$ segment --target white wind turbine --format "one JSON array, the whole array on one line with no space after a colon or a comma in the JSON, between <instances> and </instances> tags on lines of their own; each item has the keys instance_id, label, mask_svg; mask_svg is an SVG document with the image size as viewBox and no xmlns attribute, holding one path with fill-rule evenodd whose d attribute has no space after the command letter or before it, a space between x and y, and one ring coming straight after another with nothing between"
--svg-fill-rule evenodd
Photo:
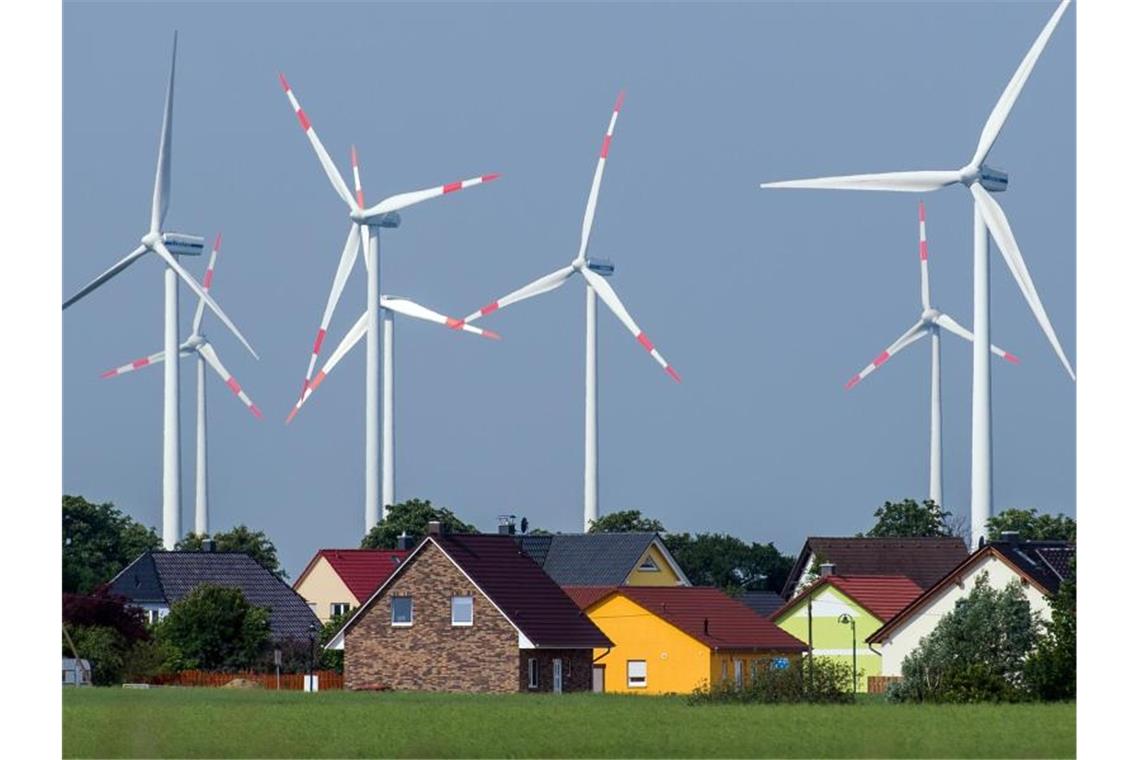
<instances>
[{"instance_id":1,"label":"white wind turbine","mask_svg":"<svg viewBox=\"0 0 1140 760\"><path fill-rule=\"evenodd\" d=\"M971 546L976 546L992 510L992 468L989 295L989 246L988 235L992 235L1011 273L1039 324L1067 372L1075 381L1075 375L1057 337L1035 287L1004 212L990 193L1004 191L1008 183L1008 174L984 164L988 155L1043 50L1071 0L1062 0L1031 47L998 100L982 130L975 152L967 164L957 170L892 172L764 183L763 188L806 188L922 192L931 191L956 184L965 186L974 198L974 323L972 425Z\"/></svg>"},{"instance_id":2,"label":"white wind turbine","mask_svg":"<svg viewBox=\"0 0 1140 760\"><path fill-rule=\"evenodd\" d=\"M601 149L585 210L578 253L569 265L543 277L489 304L466 318L467 323L509 305L558 288L577 272L586 280L586 334L584 508L584 529L588 530L598 516L598 475L596 301L598 296L675 381L680 382L680 376L667 362L635 322L605 278L614 272L613 264L606 260L590 259L586 256L602 178L616 123L624 98L623 91L617 98Z\"/></svg>"},{"instance_id":3,"label":"white wind turbine","mask_svg":"<svg viewBox=\"0 0 1140 760\"><path fill-rule=\"evenodd\" d=\"M930 421L930 468L929 499L942 507L941 394L940 348L941 331L944 329L970 342L974 340L973 335L955 320L932 306L924 203L919 203L919 253L921 277L921 303L922 309L919 320L883 351L869 364L847 382L845 387L849 390L909 345L929 335L931 339L931 398ZM992 344L990 348L992 353L1014 364L1019 363L1019 359L1014 355Z\"/></svg>"},{"instance_id":4,"label":"white wind turbine","mask_svg":"<svg viewBox=\"0 0 1140 760\"><path fill-rule=\"evenodd\" d=\"M93 280L65 302L63 308L67 308L117 275L149 251L165 261L165 291L164 352L174 354L178 349L178 281L179 277L219 317L226 326L256 358L257 354L237 328L205 290L178 262L177 255L200 255L204 246L203 237L160 231L170 199L173 91L177 45L177 36L175 32L153 193L150 226L137 248ZM181 506L179 386L178 366L175 361L166 364L164 379L163 529L163 546L172 550L180 537Z\"/></svg>"},{"instance_id":5,"label":"white wind turbine","mask_svg":"<svg viewBox=\"0 0 1140 760\"><path fill-rule=\"evenodd\" d=\"M394 313L442 325L454 330L460 330L496 340L501 337L493 331L467 324L460 320L440 314L406 298L385 295L380 298L381 315L383 320L383 404L382 415L383 425L382 502L386 507L396 502L394 468L395 461L394 428ZM286 421L290 422L343 357L357 344L367 331L367 312L362 315L348 332L295 404Z\"/></svg>"},{"instance_id":6,"label":"white wind turbine","mask_svg":"<svg viewBox=\"0 0 1140 760\"><path fill-rule=\"evenodd\" d=\"M379 338L380 273L377 228L397 228L401 221L398 211L421 202L496 179L498 174L485 175L430 188L391 196L370 207L365 207L356 150L351 150L356 193L354 197L319 139L311 122L282 73L280 82L301 126L334 189L349 208L350 230L341 255L314 344L301 393L301 398L310 387L316 361L333 313L356 259L359 248L363 247L367 276L366 322L365 489L365 530L366 534L380 519L381 507L386 511L389 505L381 502L379 463L380 459Z\"/></svg>"},{"instance_id":7,"label":"white wind turbine","mask_svg":"<svg viewBox=\"0 0 1140 760\"><path fill-rule=\"evenodd\" d=\"M193 321L191 333L179 349L179 357L197 356L197 437L196 470L195 533L205 535L209 533L207 466L207 430L205 368L208 363L227 386L249 409L256 417L261 418L262 414L237 381L222 364L214 348L201 330L201 326L204 315L205 302L200 297ZM165 357L165 351L160 351L103 373L102 378L115 377L162 362ZM202 283L203 291L208 292L212 284L216 260L221 244L221 235L218 233Z\"/></svg>"}]
</instances>

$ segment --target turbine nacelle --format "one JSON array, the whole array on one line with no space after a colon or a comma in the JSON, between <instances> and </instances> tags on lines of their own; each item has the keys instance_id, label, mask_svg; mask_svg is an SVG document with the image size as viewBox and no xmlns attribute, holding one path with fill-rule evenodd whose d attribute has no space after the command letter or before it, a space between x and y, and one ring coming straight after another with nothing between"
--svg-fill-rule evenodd
<instances>
[{"instance_id":1,"label":"turbine nacelle","mask_svg":"<svg viewBox=\"0 0 1140 760\"><path fill-rule=\"evenodd\" d=\"M989 192L1002 192L1006 190L1008 185L1008 173L985 164L978 166L966 165L959 170L959 181L967 187L977 182Z\"/></svg>"},{"instance_id":2,"label":"turbine nacelle","mask_svg":"<svg viewBox=\"0 0 1140 760\"><path fill-rule=\"evenodd\" d=\"M613 275L615 270L613 262L609 259L593 258L587 258L585 262L585 266L592 271L604 277L609 277Z\"/></svg>"},{"instance_id":3,"label":"turbine nacelle","mask_svg":"<svg viewBox=\"0 0 1140 760\"><path fill-rule=\"evenodd\" d=\"M398 228L401 222L401 218L398 212L387 212L376 214L370 216L365 214L364 210L359 209L355 209L350 212L350 217L354 222L371 227L375 227L391 229Z\"/></svg>"},{"instance_id":4,"label":"turbine nacelle","mask_svg":"<svg viewBox=\"0 0 1140 760\"><path fill-rule=\"evenodd\" d=\"M182 256L195 256L204 254L205 238L201 236L172 232L160 233L162 242L172 254Z\"/></svg>"}]
</instances>

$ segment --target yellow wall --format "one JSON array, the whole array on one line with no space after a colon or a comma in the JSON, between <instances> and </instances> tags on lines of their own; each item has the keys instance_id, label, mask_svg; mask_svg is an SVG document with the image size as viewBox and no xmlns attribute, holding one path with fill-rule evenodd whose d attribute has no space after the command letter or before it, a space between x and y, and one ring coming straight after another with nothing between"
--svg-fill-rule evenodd
<instances>
[{"instance_id":1,"label":"yellow wall","mask_svg":"<svg viewBox=\"0 0 1140 760\"><path fill-rule=\"evenodd\" d=\"M356 599L323 555L295 587L295 591L308 602L322 623L327 622L331 616L330 604L347 602L353 608L358 607L362 601Z\"/></svg>"},{"instance_id":2,"label":"yellow wall","mask_svg":"<svg viewBox=\"0 0 1140 760\"><path fill-rule=\"evenodd\" d=\"M625 581L625 585L640 586L673 586L680 585L680 579L670 566L664 555L655 545L651 544L649 548L641 557ZM637 569L650 557L659 569L655 571L644 571Z\"/></svg>"}]
</instances>

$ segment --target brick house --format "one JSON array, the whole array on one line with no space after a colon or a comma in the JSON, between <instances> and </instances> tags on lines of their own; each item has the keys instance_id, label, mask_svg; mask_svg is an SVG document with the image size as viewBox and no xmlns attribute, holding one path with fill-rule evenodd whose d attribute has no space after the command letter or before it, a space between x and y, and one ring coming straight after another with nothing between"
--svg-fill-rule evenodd
<instances>
[{"instance_id":1,"label":"brick house","mask_svg":"<svg viewBox=\"0 0 1140 760\"><path fill-rule=\"evenodd\" d=\"M612 643L561 589L519 546L511 535L445 534L432 522L428 534L356 612L326 647L344 651L345 688L480 692L587 691L591 688L593 649L611 647Z\"/></svg>"}]
</instances>

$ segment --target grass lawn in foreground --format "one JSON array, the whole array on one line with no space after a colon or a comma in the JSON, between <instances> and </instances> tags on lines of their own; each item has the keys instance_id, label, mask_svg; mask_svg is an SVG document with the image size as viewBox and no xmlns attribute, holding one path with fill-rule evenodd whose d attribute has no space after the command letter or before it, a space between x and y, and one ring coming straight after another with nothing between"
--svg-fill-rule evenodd
<instances>
[{"instance_id":1,"label":"grass lawn in foreground","mask_svg":"<svg viewBox=\"0 0 1140 760\"><path fill-rule=\"evenodd\" d=\"M583 694L549 695L496 695L328 692L317 694L255 690L168 688L145 690L88 688L63 690L63 753L65 757L346 757L381 756L562 757L679 757L683 756L790 757L1075 757L1075 705L897 705L868 700L852 705L741 705L687 706L682 698Z\"/></svg>"}]
</instances>

